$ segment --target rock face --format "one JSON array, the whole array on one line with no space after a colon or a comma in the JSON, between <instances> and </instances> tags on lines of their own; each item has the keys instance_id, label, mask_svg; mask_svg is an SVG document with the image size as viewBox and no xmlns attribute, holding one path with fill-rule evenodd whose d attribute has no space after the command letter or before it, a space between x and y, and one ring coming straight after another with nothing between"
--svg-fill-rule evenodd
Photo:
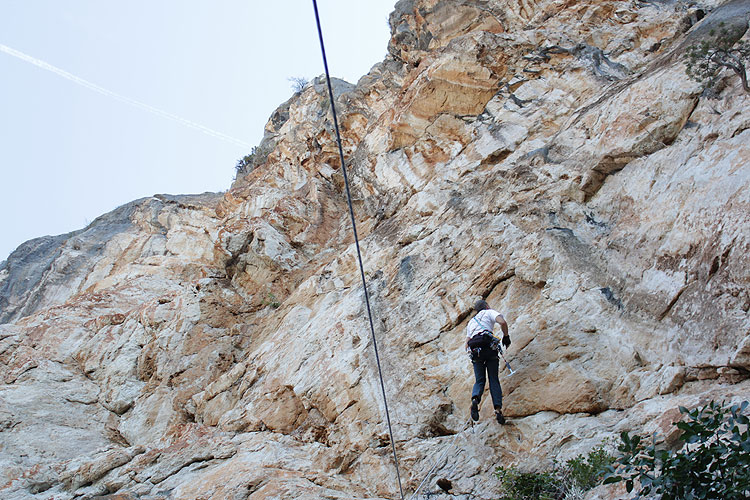
<instances>
[{"instance_id":1,"label":"rock face","mask_svg":"<svg viewBox=\"0 0 750 500\"><path fill-rule=\"evenodd\" d=\"M422 490L440 498L437 479L448 479L453 489L442 498L497 498L494 469L500 464L539 468L585 451L623 430L668 435L677 406L750 399L750 97L728 73L716 97L704 97L702 86L686 78L680 51L722 20L748 25L750 1L649 2L532 0L401 0L392 15L388 57L355 85L336 83L336 96L375 327L405 492L411 494L435 465ZM115 499L397 498L398 491L336 144L323 80L316 80L278 109L269 120L261 150L268 155L225 193L141 199L104 216L83 231L24 243L0 268L0 497L10 499L110 498ZM501 376L508 426L497 426L486 403L478 426L467 427L471 369L463 349L465 327L478 297L504 313L514 341L506 355L517 373ZM597 491L590 496L617 497L617 491Z\"/></svg>"}]
</instances>

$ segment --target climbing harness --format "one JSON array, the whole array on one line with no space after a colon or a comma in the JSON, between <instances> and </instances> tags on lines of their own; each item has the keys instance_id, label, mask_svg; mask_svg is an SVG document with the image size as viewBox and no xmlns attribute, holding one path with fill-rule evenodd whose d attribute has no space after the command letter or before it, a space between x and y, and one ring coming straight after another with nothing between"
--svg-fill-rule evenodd
<instances>
[{"instance_id":1,"label":"climbing harness","mask_svg":"<svg viewBox=\"0 0 750 500\"><path fill-rule=\"evenodd\" d=\"M384 404L387 423L395 465L397 479L401 500L405 500L400 477L399 466L389 412L381 365L378 352L376 339L368 292L358 237L349 184L339 127L337 119L334 96L332 88L318 10L317 1L313 0L313 4L327 84L338 149L344 178L348 205L353 231L359 266L372 338Z\"/></svg>"},{"instance_id":2,"label":"climbing harness","mask_svg":"<svg viewBox=\"0 0 750 500\"><path fill-rule=\"evenodd\" d=\"M483 348L493 349L497 347L495 338L492 331L485 329L476 316L471 319L476 322L480 329L480 331L474 334L467 342L467 344L471 352L472 360L479 359Z\"/></svg>"},{"instance_id":3,"label":"climbing harness","mask_svg":"<svg viewBox=\"0 0 750 500\"><path fill-rule=\"evenodd\" d=\"M476 333L466 342L471 352L471 357L472 361L480 359L482 349L490 349L502 353L501 341L495 337L492 331L485 329L483 329ZM473 318L481 328L482 326L476 316Z\"/></svg>"}]
</instances>

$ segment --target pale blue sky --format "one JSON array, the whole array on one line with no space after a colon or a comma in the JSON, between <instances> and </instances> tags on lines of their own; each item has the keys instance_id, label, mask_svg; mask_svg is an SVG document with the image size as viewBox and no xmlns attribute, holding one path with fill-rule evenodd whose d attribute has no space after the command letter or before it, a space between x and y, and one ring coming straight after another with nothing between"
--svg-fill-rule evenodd
<instances>
[{"instance_id":1,"label":"pale blue sky","mask_svg":"<svg viewBox=\"0 0 750 500\"><path fill-rule=\"evenodd\" d=\"M311 0L278 0L274 2L239 0L0 0L0 44L46 63L107 90L254 145L259 144L266 121L274 109L292 95L289 77L313 78L323 73ZM231 185L236 161L249 152L246 148L222 140L85 87L5 52L0 52L0 222L0 262L25 240L45 235L64 233L79 229L98 216L132 200L159 193L183 194L225 190ZM354 83L386 55L389 36L387 18L397 0L318 0L331 73Z\"/></svg>"}]
</instances>

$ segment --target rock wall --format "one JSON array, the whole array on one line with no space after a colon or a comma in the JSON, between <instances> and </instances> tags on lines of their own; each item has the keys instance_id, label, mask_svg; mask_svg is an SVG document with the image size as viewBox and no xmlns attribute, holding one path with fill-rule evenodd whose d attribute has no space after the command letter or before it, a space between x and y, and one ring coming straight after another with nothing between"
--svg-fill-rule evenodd
<instances>
[{"instance_id":1,"label":"rock wall","mask_svg":"<svg viewBox=\"0 0 750 500\"><path fill-rule=\"evenodd\" d=\"M727 73L715 98L685 76L680 51L722 21L747 25L750 9L748 0L675 2L524 0L401 0L392 14L388 57L354 85L336 81L335 90L379 348L405 492L411 494L435 465L421 492L440 498L497 498L494 468L500 464L539 468L585 451L624 430L659 433L670 444L678 405L750 399L750 143L749 94ZM241 176L225 194L144 198L105 215L80 232L26 242L0 266L0 496L10 499L94 499L397 498L398 491L324 80L316 79L276 111L267 124L260 165ZM467 425L471 367L462 346L473 302L481 296L507 317L513 342L506 355L517 373L501 375L507 426L497 426L486 403L477 426ZM598 489L588 498L617 498L621 491ZM452 481L449 495L435 486L440 477Z\"/></svg>"}]
</instances>

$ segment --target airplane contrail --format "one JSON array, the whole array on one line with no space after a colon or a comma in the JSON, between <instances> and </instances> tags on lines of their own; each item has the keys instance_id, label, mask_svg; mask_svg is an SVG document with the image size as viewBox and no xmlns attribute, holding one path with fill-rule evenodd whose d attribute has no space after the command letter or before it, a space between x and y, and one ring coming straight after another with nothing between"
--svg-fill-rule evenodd
<instances>
[{"instance_id":1,"label":"airplane contrail","mask_svg":"<svg viewBox=\"0 0 750 500\"><path fill-rule=\"evenodd\" d=\"M0 51L17 58L49 71L91 90L146 111L153 114L176 122L204 133L211 136L250 150L252 146L245 142L186 119L133 99L123 96L76 76L50 64L2 44L0 44Z\"/></svg>"}]
</instances>

